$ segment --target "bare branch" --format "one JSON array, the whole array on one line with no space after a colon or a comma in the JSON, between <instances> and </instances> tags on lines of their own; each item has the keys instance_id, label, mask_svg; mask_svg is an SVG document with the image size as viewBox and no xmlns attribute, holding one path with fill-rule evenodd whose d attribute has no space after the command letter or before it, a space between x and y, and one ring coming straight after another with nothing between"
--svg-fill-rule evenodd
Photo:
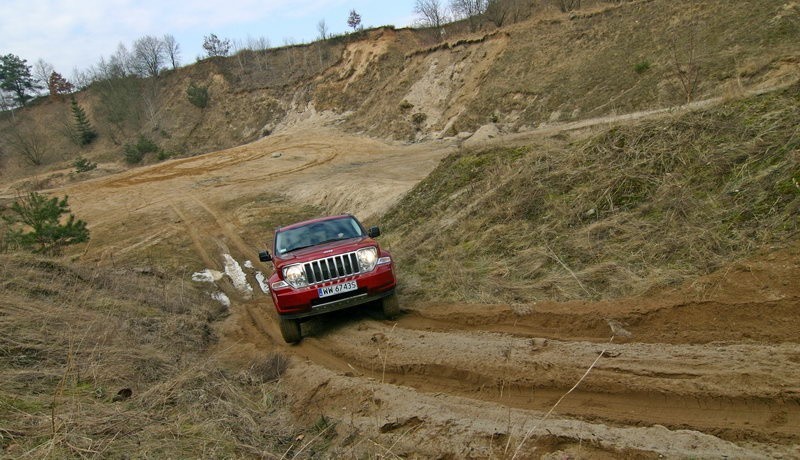
<instances>
[{"instance_id":1,"label":"bare branch","mask_svg":"<svg viewBox=\"0 0 800 460\"><path fill-rule=\"evenodd\" d=\"M447 20L445 9L440 0L416 0L414 11L419 17L419 23L425 27L431 27L439 29Z\"/></svg>"}]
</instances>

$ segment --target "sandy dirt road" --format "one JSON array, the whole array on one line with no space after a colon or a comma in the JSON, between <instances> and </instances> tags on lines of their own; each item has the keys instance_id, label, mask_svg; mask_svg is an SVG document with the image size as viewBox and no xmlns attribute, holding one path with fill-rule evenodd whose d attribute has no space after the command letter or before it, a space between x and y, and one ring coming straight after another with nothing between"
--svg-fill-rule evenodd
<instances>
[{"instance_id":1,"label":"sandy dirt road","mask_svg":"<svg viewBox=\"0 0 800 460\"><path fill-rule=\"evenodd\" d=\"M404 304L405 314L395 322L386 321L373 309L344 312L305 323L303 343L289 347L282 342L269 297L256 288L252 296L237 291L231 283L218 284L232 299L231 314L219 327L220 341L215 352L234 368L265 352L279 349L295 358L285 378L298 416L312 421L322 415L337 419L338 454L454 458L675 457L800 458L800 246L789 251L767 252L671 291L640 298L613 301L500 305ZM171 161L77 184L58 191L68 193L75 214L91 223L93 239L82 259L108 265L125 258L147 262L171 247L176 266L222 270L224 253L243 263L266 246L261 221L306 204L331 212L352 212L363 218L379 215L436 166L438 160L456 147L449 142L410 145L388 144L327 129L298 127L249 145L196 157ZM268 266L256 263L247 278L255 288L254 271L270 271ZM581 385L557 403L580 380Z\"/></svg>"}]
</instances>

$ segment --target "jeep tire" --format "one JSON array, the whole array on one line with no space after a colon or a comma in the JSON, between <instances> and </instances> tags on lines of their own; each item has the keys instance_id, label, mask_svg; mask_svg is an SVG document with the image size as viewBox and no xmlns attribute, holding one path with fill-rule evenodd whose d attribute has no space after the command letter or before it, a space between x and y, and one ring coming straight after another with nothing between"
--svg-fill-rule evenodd
<instances>
[{"instance_id":1,"label":"jeep tire","mask_svg":"<svg viewBox=\"0 0 800 460\"><path fill-rule=\"evenodd\" d=\"M300 342L302 338L300 322L296 320L281 319L279 321L279 325L282 336L285 341L286 342L291 344Z\"/></svg>"},{"instance_id":2,"label":"jeep tire","mask_svg":"<svg viewBox=\"0 0 800 460\"><path fill-rule=\"evenodd\" d=\"M394 293L382 299L382 308L384 316L388 319L393 319L400 315L401 311L397 295Z\"/></svg>"}]
</instances>

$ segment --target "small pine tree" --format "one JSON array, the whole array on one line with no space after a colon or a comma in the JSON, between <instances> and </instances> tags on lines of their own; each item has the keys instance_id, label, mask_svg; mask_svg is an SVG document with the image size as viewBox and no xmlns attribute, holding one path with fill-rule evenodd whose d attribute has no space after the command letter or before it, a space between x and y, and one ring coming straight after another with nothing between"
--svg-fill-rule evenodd
<instances>
[{"instance_id":1,"label":"small pine tree","mask_svg":"<svg viewBox=\"0 0 800 460\"><path fill-rule=\"evenodd\" d=\"M85 111L77 102L74 96L71 101L71 108L75 122L76 128L78 134L77 138L79 145L84 146L90 144L97 136L97 134L94 130L89 121Z\"/></svg>"},{"instance_id":2,"label":"small pine tree","mask_svg":"<svg viewBox=\"0 0 800 460\"><path fill-rule=\"evenodd\" d=\"M129 164L136 164L141 162L144 156L144 153L140 152L135 145L129 144L125 144L123 147L123 154L125 161Z\"/></svg>"},{"instance_id":3,"label":"small pine tree","mask_svg":"<svg viewBox=\"0 0 800 460\"><path fill-rule=\"evenodd\" d=\"M79 157L72 163L75 168L77 173L81 173L86 172L93 170L97 168L97 163L92 162L83 157Z\"/></svg>"},{"instance_id":4,"label":"small pine tree","mask_svg":"<svg viewBox=\"0 0 800 460\"><path fill-rule=\"evenodd\" d=\"M60 200L55 197L49 199L45 196L32 191L29 195L20 198L8 208L10 213L1 217L9 226L6 235L6 242L37 253L56 254L60 252L64 246L85 242L89 240L89 231L86 227L86 222L76 219L70 212L66 196ZM68 215L66 222L62 223L62 219L64 215Z\"/></svg>"},{"instance_id":5,"label":"small pine tree","mask_svg":"<svg viewBox=\"0 0 800 460\"><path fill-rule=\"evenodd\" d=\"M199 108L203 109L207 107L209 103L210 99L209 91L207 86L200 86L192 82L189 86L186 91L189 102Z\"/></svg>"},{"instance_id":6,"label":"small pine tree","mask_svg":"<svg viewBox=\"0 0 800 460\"><path fill-rule=\"evenodd\" d=\"M142 135L141 134L135 144L125 144L123 148L123 155L127 163L134 164L141 162L145 154L159 152L159 148L158 145L148 138Z\"/></svg>"}]
</instances>

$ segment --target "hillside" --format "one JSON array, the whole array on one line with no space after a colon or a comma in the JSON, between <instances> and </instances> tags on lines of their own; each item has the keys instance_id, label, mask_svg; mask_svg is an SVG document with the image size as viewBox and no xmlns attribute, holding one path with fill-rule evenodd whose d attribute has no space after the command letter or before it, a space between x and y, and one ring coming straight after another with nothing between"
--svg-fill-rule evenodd
<instances>
[{"instance_id":1,"label":"hillside","mask_svg":"<svg viewBox=\"0 0 800 460\"><path fill-rule=\"evenodd\" d=\"M599 134L579 130L562 132L537 143L460 151L443 159L437 168L387 213L385 221L406 277L406 290L428 300L529 302L535 300L603 299L642 293L708 273L762 248L778 248L798 239L800 198L800 132L800 85L780 91L731 101L712 108L656 120L614 127ZM431 280L425 275L433 271L444 275Z\"/></svg>"},{"instance_id":2,"label":"hillside","mask_svg":"<svg viewBox=\"0 0 800 460\"><path fill-rule=\"evenodd\" d=\"M255 52L246 50L228 58L213 58L173 71L166 71L156 80L121 79L98 82L76 96L100 132L100 140L87 149L79 149L63 135L69 120L69 100L43 100L20 113L15 122L2 124L3 169L7 175L28 174L43 168L19 168L18 149L14 147L15 131L40 142L44 164L68 165L76 157L85 156L101 162L121 162L123 143L135 143L141 134L163 149L163 157L195 155L252 141L311 116L341 122L347 130L406 141L451 136L495 122L502 132L524 131L547 124L678 105L692 99L737 95L748 89L773 86L792 80L800 60L796 46L798 5L782 1L754 2L645 1L599 3L569 16L545 9L520 22L496 30L488 23L480 33L454 25L440 44L426 30L382 28L311 44ZM186 90L192 84L209 89L209 107L197 108L188 101ZM677 75L681 70L692 83L688 92Z\"/></svg>"},{"instance_id":3,"label":"hillside","mask_svg":"<svg viewBox=\"0 0 800 460\"><path fill-rule=\"evenodd\" d=\"M84 150L65 141L62 121L70 101L42 100L1 120L3 165L0 187L0 212L25 189L68 198L73 212L88 223L91 239L54 258L9 251L0 255L0 457L304 458L795 458L800 450L800 197L800 4L783 1L654 1L590 2L572 15L538 8L525 20L471 32L467 23L448 26L442 44L429 31L381 28L320 43L207 60L148 81L123 80L94 85L76 95L101 135ZM261 282L273 267L256 261L258 251L269 247L274 227L309 217L346 212L382 229L381 244L391 251L398 270L403 316L389 322L372 305L304 322L302 343L283 343L271 299ZM683 56L695 55L699 84L689 105L674 72L670 38ZM40 166L22 165L8 144L15 132L44 140L48 155ZM164 149L135 167L122 163L121 149L144 135ZM205 110L190 104L185 93L190 83L208 87L212 100ZM94 171L76 173L71 163L78 154L100 163Z\"/></svg>"}]
</instances>

